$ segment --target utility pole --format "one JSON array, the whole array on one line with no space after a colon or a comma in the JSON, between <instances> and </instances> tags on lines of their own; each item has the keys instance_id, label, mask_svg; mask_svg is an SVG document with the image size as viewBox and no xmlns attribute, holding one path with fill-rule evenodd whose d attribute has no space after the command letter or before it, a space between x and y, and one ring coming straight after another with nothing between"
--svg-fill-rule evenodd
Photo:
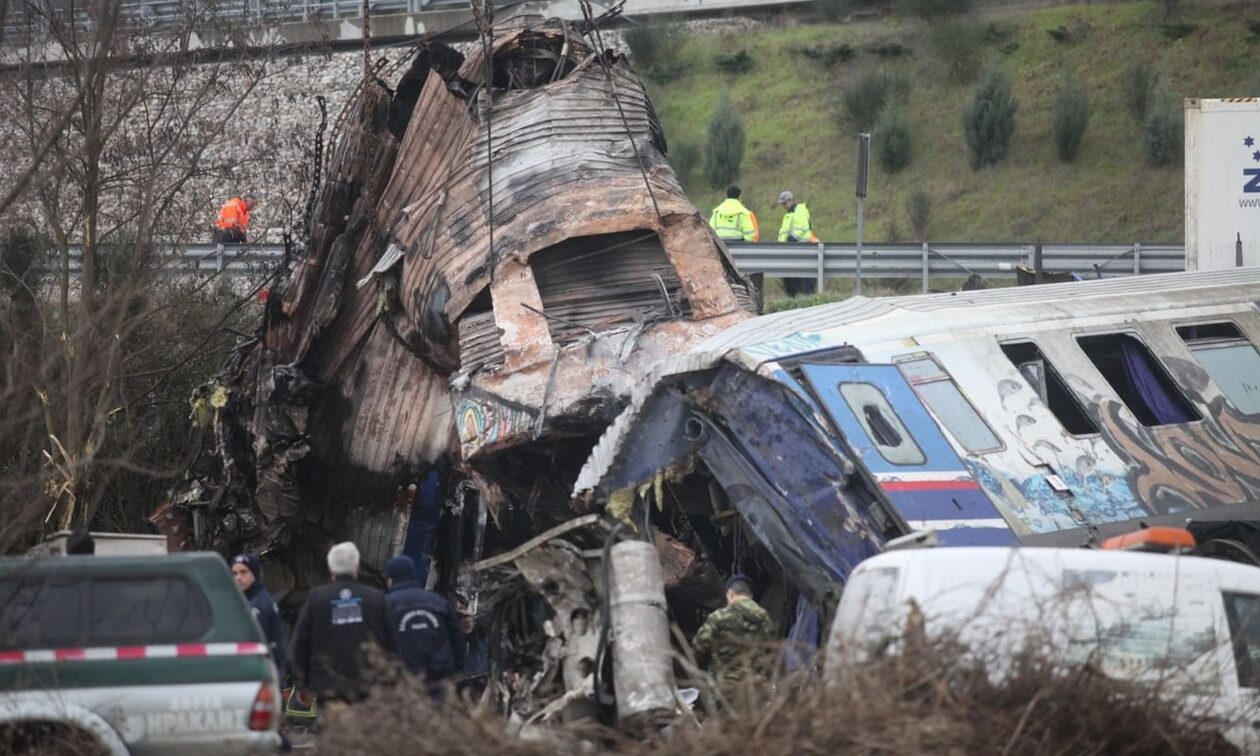
<instances>
[{"instance_id":1,"label":"utility pole","mask_svg":"<svg viewBox=\"0 0 1260 756\"><path fill-rule=\"evenodd\" d=\"M862 253L864 210L863 204L867 191L867 183L869 164L870 134L862 132L858 136L858 153L856 187L857 218L855 294L862 294Z\"/></svg>"}]
</instances>

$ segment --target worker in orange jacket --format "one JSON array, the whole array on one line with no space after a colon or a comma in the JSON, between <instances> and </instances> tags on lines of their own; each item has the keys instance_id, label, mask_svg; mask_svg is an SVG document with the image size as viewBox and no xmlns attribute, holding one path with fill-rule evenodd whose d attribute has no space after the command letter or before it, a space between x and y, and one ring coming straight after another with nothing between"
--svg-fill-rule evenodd
<instances>
[{"instance_id":1,"label":"worker in orange jacket","mask_svg":"<svg viewBox=\"0 0 1260 756\"><path fill-rule=\"evenodd\" d=\"M214 234L214 242L219 243L245 243L249 220L249 213L257 204L256 198L250 194L243 197L234 197L228 200L222 207L215 225Z\"/></svg>"}]
</instances>

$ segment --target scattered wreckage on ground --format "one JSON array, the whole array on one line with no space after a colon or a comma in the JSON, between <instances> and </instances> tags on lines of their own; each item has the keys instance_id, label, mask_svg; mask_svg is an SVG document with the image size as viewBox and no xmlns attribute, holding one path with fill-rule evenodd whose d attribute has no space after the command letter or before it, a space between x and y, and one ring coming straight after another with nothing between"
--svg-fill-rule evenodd
<instances>
[{"instance_id":1,"label":"scattered wreckage on ground","mask_svg":"<svg viewBox=\"0 0 1260 756\"><path fill-rule=\"evenodd\" d=\"M437 41L422 43L396 88L368 80L343 114L304 245L270 296L262 329L197 396L198 414L213 431L213 453L154 519L184 547L262 551L272 587L294 599L323 576L323 550L336 540L355 539L371 572L396 552L410 553L475 624L471 642L493 696L522 723L611 714L626 728L650 727L673 716L677 702L671 625L688 634L721 602L725 576L748 573L783 634L809 648L853 567L895 538L928 529L944 544L1085 545L1141 522L1260 518L1260 404L1252 380L1260 366L1260 318L1252 301L1260 271L1190 274L848 302L754 318L750 286L681 189L667 162L664 136L643 88L625 59L601 48L596 27L547 22L499 29L488 46L464 56Z\"/></svg>"}]
</instances>

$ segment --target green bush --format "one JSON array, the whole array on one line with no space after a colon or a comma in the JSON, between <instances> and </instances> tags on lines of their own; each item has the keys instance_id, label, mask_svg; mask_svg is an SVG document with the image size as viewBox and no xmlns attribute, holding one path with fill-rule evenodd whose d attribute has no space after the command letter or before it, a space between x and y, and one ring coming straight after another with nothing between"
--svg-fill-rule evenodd
<instances>
[{"instance_id":1,"label":"green bush","mask_svg":"<svg viewBox=\"0 0 1260 756\"><path fill-rule=\"evenodd\" d=\"M973 4L972 0L901 0L901 9L906 12L930 20L935 20L947 17L963 15L968 13L972 10Z\"/></svg>"},{"instance_id":2,"label":"green bush","mask_svg":"<svg viewBox=\"0 0 1260 756\"><path fill-rule=\"evenodd\" d=\"M790 51L829 67L837 63L848 62L856 55L856 51L849 43L840 43L842 44L811 48L794 48Z\"/></svg>"},{"instance_id":3,"label":"green bush","mask_svg":"<svg viewBox=\"0 0 1260 756\"><path fill-rule=\"evenodd\" d=\"M724 94L715 109L707 125L707 140L704 155L704 176L712 188L720 188L728 185L739 178L745 147L745 134L740 115Z\"/></svg>"},{"instance_id":4,"label":"green bush","mask_svg":"<svg viewBox=\"0 0 1260 756\"><path fill-rule=\"evenodd\" d=\"M720 53L715 56L715 64L718 69L728 73L741 74L750 71L753 67L754 63L753 59L746 50L741 49L733 53Z\"/></svg>"},{"instance_id":5,"label":"green bush","mask_svg":"<svg viewBox=\"0 0 1260 756\"><path fill-rule=\"evenodd\" d=\"M846 126L857 132L868 132L873 130L885 108L896 96L895 90L899 85L897 81L882 70L871 70L862 74L849 86L842 91L840 100L842 125Z\"/></svg>"},{"instance_id":6,"label":"green bush","mask_svg":"<svg viewBox=\"0 0 1260 756\"><path fill-rule=\"evenodd\" d=\"M988 45L999 46L1004 46L1012 42L1015 35L1015 28L1010 25L993 22L987 25L984 31L983 38L984 43Z\"/></svg>"},{"instance_id":7,"label":"green bush","mask_svg":"<svg viewBox=\"0 0 1260 756\"><path fill-rule=\"evenodd\" d=\"M876 132L876 138L878 142L878 155L881 166L890 173L896 173L910 164L912 155L911 129L907 120L901 112L894 112L881 119Z\"/></svg>"},{"instance_id":8,"label":"green bush","mask_svg":"<svg viewBox=\"0 0 1260 756\"><path fill-rule=\"evenodd\" d=\"M1127 109L1135 121L1139 123L1144 123L1156 88L1159 82L1159 73L1148 66L1140 63L1128 67L1122 75L1121 85L1122 95Z\"/></svg>"},{"instance_id":9,"label":"green bush","mask_svg":"<svg viewBox=\"0 0 1260 756\"><path fill-rule=\"evenodd\" d=\"M1164 37L1170 41L1178 41L1188 36L1197 30L1197 26L1193 24L1184 22L1173 22L1159 25Z\"/></svg>"},{"instance_id":10,"label":"green bush","mask_svg":"<svg viewBox=\"0 0 1260 756\"><path fill-rule=\"evenodd\" d=\"M1184 155L1184 132L1183 115L1173 98L1165 93L1159 96L1147 115L1144 124L1144 154L1148 164L1156 167L1180 162Z\"/></svg>"},{"instance_id":11,"label":"green bush","mask_svg":"<svg viewBox=\"0 0 1260 756\"><path fill-rule=\"evenodd\" d=\"M974 80L982 67L983 63L985 29L975 23L960 19L951 19L933 25L930 32L931 44L943 68L951 80L957 83L966 83Z\"/></svg>"},{"instance_id":12,"label":"green bush","mask_svg":"<svg viewBox=\"0 0 1260 756\"><path fill-rule=\"evenodd\" d=\"M639 25L632 26L625 31L623 38L639 68L645 71L663 64L668 64L675 60L676 54L684 38L684 31L678 24Z\"/></svg>"},{"instance_id":13,"label":"green bush","mask_svg":"<svg viewBox=\"0 0 1260 756\"><path fill-rule=\"evenodd\" d=\"M1090 120L1090 109L1087 90L1073 76L1065 77L1064 84L1055 101L1052 114L1052 133L1059 161L1072 162L1077 156Z\"/></svg>"},{"instance_id":14,"label":"green bush","mask_svg":"<svg viewBox=\"0 0 1260 756\"><path fill-rule=\"evenodd\" d=\"M983 78L976 90L972 100L965 109L963 116L964 135L969 150L971 167L976 170L984 166L998 163L1006 156L1015 128L1015 118L1018 107L1013 95L1008 77L1000 71L991 70Z\"/></svg>"},{"instance_id":15,"label":"green bush","mask_svg":"<svg viewBox=\"0 0 1260 756\"><path fill-rule=\"evenodd\" d=\"M643 78L656 84L665 84L673 81L687 74L690 69L690 65L683 61L657 62L641 71Z\"/></svg>"},{"instance_id":16,"label":"green bush","mask_svg":"<svg viewBox=\"0 0 1260 756\"><path fill-rule=\"evenodd\" d=\"M912 54L912 49L895 42L887 42L868 46L867 48L869 52L883 59L894 59L908 57Z\"/></svg>"},{"instance_id":17,"label":"green bush","mask_svg":"<svg viewBox=\"0 0 1260 756\"><path fill-rule=\"evenodd\" d=\"M1074 16L1069 22L1047 30L1047 34L1057 42L1068 44L1078 43L1086 39L1092 30L1089 20L1083 16Z\"/></svg>"},{"instance_id":18,"label":"green bush","mask_svg":"<svg viewBox=\"0 0 1260 756\"><path fill-rule=\"evenodd\" d=\"M676 142L669 151L670 162L680 180L685 182L690 179L701 160L701 149L696 145L689 142Z\"/></svg>"},{"instance_id":19,"label":"green bush","mask_svg":"<svg viewBox=\"0 0 1260 756\"><path fill-rule=\"evenodd\" d=\"M1260 19L1248 19L1246 22L1246 26L1252 38L1260 39Z\"/></svg>"},{"instance_id":20,"label":"green bush","mask_svg":"<svg viewBox=\"0 0 1260 756\"><path fill-rule=\"evenodd\" d=\"M933 201L931 194L920 186L908 197L905 203L905 209L916 237L921 241L927 241Z\"/></svg>"},{"instance_id":21,"label":"green bush","mask_svg":"<svg viewBox=\"0 0 1260 756\"><path fill-rule=\"evenodd\" d=\"M904 236L897 215L895 211L890 212L884 223L883 234L883 240L888 243L894 243L901 242Z\"/></svg>"}]
</instances>

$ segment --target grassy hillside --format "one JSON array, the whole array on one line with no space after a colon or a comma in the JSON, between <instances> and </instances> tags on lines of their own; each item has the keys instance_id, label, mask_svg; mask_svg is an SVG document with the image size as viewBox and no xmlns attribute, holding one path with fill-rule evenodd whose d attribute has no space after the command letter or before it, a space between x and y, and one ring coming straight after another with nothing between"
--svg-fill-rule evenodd
<instances>
[{"instance_id":1,"label":"grassy hillside","mask_svg":"<svg viewBox=\"0 0 1260 756\"><path fill-rule=\"evenodd\" d=\"M983 46L985 62L1010 74L1019 106L1015 136L1006 161L975 172L969 166L960 117L975 85L951 83L933 49L925 21L890 16L878 21L837 24L782 21L750 31L690 35L676 42L672 76L648 73L649 86L674 154L680 143L702 148L709 114L724 91L742 113L748 141L740 181L746 201L760 217L764 236L773 237L783 213L772 205L779 190L790 189L810 205L818 235L825 240L852 240L856 227L854 191L856 137L839 119L838 94L866 69L879 68L909 77L913 84L905 110L912 128L914 156L908 168L888 176L873 158L864 232L868 240L913 238L904 202L920 186L933 196L929 239L980 241L1181 241L1183 236L1183 174L1181 164L1148 168L1142 154L1143 129L1125 109L1124 70L1139 62L1159 73L1162 87L1174 98L1260 95L1260 44L1245 21L1260 18L1260 5L1244 2L1185 8L1179 21L1194 28L1183 39L1170 40L1158 2L995 10L975 17L973 23L990 31ZM1093 115L1078 159L1069 165L1058 161L1051 137L1051 112L1066 69L1088 88ZM707 185L698 166L683 179L691 199L705 212L721 199L721 191ZM827 66L800 53L802 49L824 50L846 42L858 52L851 60ZM745 50L754 62L751 70L737 75L720 71L714 63L715 55ZM899 59L879 58L870 48L892 43L909 48L911 54ZM1058 42L1046 30L1068 28L1075 41Z\"/></svg>"}]
</instances>

